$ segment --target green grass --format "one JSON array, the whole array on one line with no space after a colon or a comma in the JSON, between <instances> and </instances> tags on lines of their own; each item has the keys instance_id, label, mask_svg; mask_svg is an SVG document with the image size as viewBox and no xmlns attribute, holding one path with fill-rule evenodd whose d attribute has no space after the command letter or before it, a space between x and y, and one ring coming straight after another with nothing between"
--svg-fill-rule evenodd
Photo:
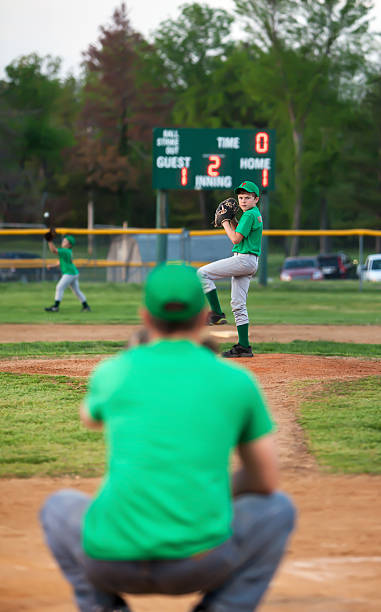
<instances>
[{"instance_id":1,"label":"green grass","mask_svg":"<svg viewBox=\"0 0 381 612\"><path fill-rule=\"evenodd\" d=\"M4 343L0 344L0 359L40 357L67 357L71 355L111 355L127 346L127 341L64 341L62 342L36 342ZM295 340L291 342L279 343L274 342L262 343L255 343L254 347L255 353L267 353L296 354L374 358L381 358L381 344L361 344L320 341L309 341ZM229 349L232 343L224 343L220 345L220 351Z\"/></svg>"},{"instance_id":2,"label":"green grass","mask_svg":"<svg viewBox=\"0 0 381 612\"><path fill-rule=\"evenodd\" d=\"M136 324L140 321L138 312L141 305L142 296L141 287L137 285L113 283L106 284L100 283L81 283L81 288L92 308L92 313L81 312L81 304L69 289L65 292L59 313L45 313L44 308L54 303L54 295L55 283L44 283L5 283L0 285L0 323L44 323L48 324L57 323L84 323L97 324L101 323L114 324Z\"/></svg>"},{"instance_id":3,"label":"green grass","mask_svg":"<svg viewBox=\"0 0 381 612\"><path fill-rule=\"evenodd\" d=\"M252 324L291 324L372 325L381 324L381 288L379 284L364 283L362 291L359 291L358 281L301 281L288 284L277 282L269 283L265 288L255 281L251 286L248 297L248 311ZM112 283L80 283L92 308L92 313L82 313L80 303L69 290L65 293L59 313L46 313L43 308L53 303L55 283L44 283L0 283L0 324L9 323L40 323L53 324L57 322L63 323L110 324L135 324L139 322L139 311L142 301L142 289L140 285ZM227 282L218 285L221 304L228 317L229 322L234 323L230 305L230 292Z\"/></svg>"},{"instance_id":4,"label":"green grass","mask_svg":"<svg viewBox=\"0 0 381 612\"><path fill-rule=\"evenodd\" d=\"M381 358L381 344L360 344L322 341L309 341L295 340L287 343L257 343L253 344L253 350L256 354L265 353L293 354L331 356L355 357L372 358ZM232 343L225 343L221 346L221 350L226 350L230 348Z\"/></svg>"},{"instance_id":5,"label":"green grass","mask_svg":"<svg viewBox=\"0 0 381 612\"><path fill-rule=\"evenodd\" d=\"M60 357L64 358L73 355L104 355L112 354L125 347L127 343L123 341L63 341L61 342L32 342L4 343L0 344L0 359L5 359L15 357L22 358L39 357L43 356L50 357Z\"/></svg>"},{"instance_id":6,"label":"green grass","mask_svg":"<svg viewBox=\"0 0 381 612\"><path fill-rule=\"evenodd\" d=\"M381 387L381 377L368 377L353 381L341 382L330 382L310 393L309 398L302 403L300 417L300 422L306 433L309 449L315 456L321 466L330 471L357 474L363 473L374 474L381 474L381 409L380 405Z\"/></svg>"},{"instance_id":7,"label":"green grass","mask_svg":"<svg viewBox=\"0 0 381 612\"><path fill-rule=\"evenodd\" d=\"M75 475L90 476L100 475L104 468L104 447L102 434L88 431L80 424L78 410L81 399L85 391L85 383L77 380L60 377L0 373L0 386L3 390L0 399L0 477L14 476L18 477Z\"/></svg>"},{"instance_id":8,"label":"green grass","mask_svg":"<svg viewBox=\"0 0 381 612\"><path fill-rule=\"evenodd\" d=\"M102 475L104 467L104 446L102 434L88 431L79 422L78 408L86 389L86 381L59 376L0 373L0 477L16 477L78 475L88 477ZM325 469L350 473L381 473L381 413L379 400L381 388L381 378L370 377L350 382L330 382L318 387L312 382L298 383L298 389L305 397L300 412L300 421L305 431L310 450ZM0 346L0 358L81 354L112 354L124 347L123 342L72 342L52 343L37 342L22 344L10 343ZM359 345L340 343L295 341L291 343L264 343L257 346L257 352L274 352L371 357L380 357L381 347L376 345Z\"/></svg>"},{"instance_id":9,"label":"green grass","mask_svg":"<svg viewBox=\"0 0 381 612\"><path fill-rule=\"evenodd\" d=\"M323 281L319 283L312 281L297 281L294 284L286 284L279 282L263 287L254 283L249 293L248 306L250 320L255 324L325 324L342 325L367 324L371 325L381 324L381 287L369 284L360 292L356 281Z\"/></svg>"}]
</instances>

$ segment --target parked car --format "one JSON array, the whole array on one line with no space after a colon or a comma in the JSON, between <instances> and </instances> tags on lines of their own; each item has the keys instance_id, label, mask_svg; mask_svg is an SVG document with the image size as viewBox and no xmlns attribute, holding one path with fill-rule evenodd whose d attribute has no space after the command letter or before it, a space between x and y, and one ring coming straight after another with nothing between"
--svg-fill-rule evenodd
<instances>
[{"instance_id":1,"label":"parked car","mask_svg":"<svg viewBox=\"0 0 381 612\"><path fill-rule=\"evenodd\" d=\"M36 281L41 281L43 277L42 272L43 270L41 266L35 268L31 267L20 268L12 265L13 260L28 259L41 259L41 256L34 253L26 252L10 251L12 252L0 252L0 260L9 260L9 266L0 268L0 281L19 281L23 282ZM57 280L59 277L59 271L55 270L45 270L45 276L46 280Z\"/></svg>"},{"instance_id":2,"label":"parked car","mask_svg":"<svg viewBox=\"0 0 381 612\"><path fill-rule=\"evenodd\" d=\"M281 269L280 278L282 281L301 280L319 280L323 279L323 274L319 266L318 258L315 256L299 256L297 257L290 257L286 258Z\"/></svg>"},{"instance_id":3,"label":"parked car","mask_svg":"<svg viewBox=\"0 0 381 612\"><path fill-rule=\"evenodd\" d=\"M321 254L317 255L318 259L319 265L323 273L324 278L329 279L334 279L355 278L356 274L356 267L352 260L348 256L340 252L339 253Z\"/></svg>"},{"instance_id":4,"label":"parked car","mask_svg":"<svg viewBox=\"0 0 381 612\"><path fill-rule=\"evenodd\" d=\"M361 275L362 279L371 281L376 282L381 282L381 254L372 254L367 257L364 265L357 267L357 272L359 276Z\"/></svg>"}]
</instances>

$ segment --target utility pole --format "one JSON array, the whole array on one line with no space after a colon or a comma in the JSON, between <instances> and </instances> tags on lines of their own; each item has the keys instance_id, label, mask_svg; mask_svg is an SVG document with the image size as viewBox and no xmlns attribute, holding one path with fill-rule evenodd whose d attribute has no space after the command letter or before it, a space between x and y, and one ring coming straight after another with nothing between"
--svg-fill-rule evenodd
<instances>
[{"instance_id":1,"label":"utility pole","mask_svg":"<svg viewBox=\"0 0 381 612\"><path fill-rule=\"evenodd\" d=\"M268 245L268 236L264 235L262 237L262 242L260 262L260 274L259 281L261 285L266 286L267 284L267 267ZM268 193L264 192L262 195L262 211L261 211L263 222L263 229L265 230L269 229L269 200Z\"/></svg>"}]
</instances>

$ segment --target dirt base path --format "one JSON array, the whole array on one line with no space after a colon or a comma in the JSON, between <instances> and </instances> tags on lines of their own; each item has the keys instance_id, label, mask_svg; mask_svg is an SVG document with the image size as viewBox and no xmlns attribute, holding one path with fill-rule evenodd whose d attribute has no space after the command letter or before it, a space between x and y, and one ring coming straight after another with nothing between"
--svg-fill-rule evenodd
<instances>
[{"instance_id":1,"label":"dirt base path","mask_svg":"<svg viewBox=\"0 0 381 612\"><path fill-rule=\"evenodd\" d=\"M25 342L42 341L79 341L100 340L119 341L128 340L129 336L139 327L135 325L76 325L53 323L52 324L36 325L14 324L0 325L0 342L14 342L21 341ZM263 325L263 326L250 326L250 341L255 342L289 342L293 340L322 340L342 342L369 343L376 344L381 343L381 326L356 325L352 326L308 325ZM236 328L230 325L226 325L220 328L210 328L210 333L222 341L230 341L236 337Z\"/></svg>"},{"instance_id":2,"label":"dirt base path","mask_svg":"<svg viewBox=\"0 0 381 612\"><path fill-rule=\"evenodd\" d=\"M303 435L296 418L298 407L290 390L290 383L295 380L322 380L333 379L350 380L360 376L381 374L381 360L362 360L349 358L272 355L256 355L254 359L242 360L242 364L255 372L265 391L278 426L278 439L283 489L293 497L299 512L298 527L291 541L288 553L261 607L262 612L378 612L381 608L381 495L381 476L346 476L325 474L308 453ZM46 496L59 488L72 487L93 493L100 483L99 479L64 478L58 479L34 478L28 480L10 479L0 480L0 531L2 543L0 557L0 608L2 612L75 612L70 590L44 545L37 518L38 510ZM67 359L6 360L0 362L0 371L39 373L86 377L100 358L75 358ZM186 612L195 600L196 596L176 597L129 597L134 612Z\"/></svg>"}]
</instances>

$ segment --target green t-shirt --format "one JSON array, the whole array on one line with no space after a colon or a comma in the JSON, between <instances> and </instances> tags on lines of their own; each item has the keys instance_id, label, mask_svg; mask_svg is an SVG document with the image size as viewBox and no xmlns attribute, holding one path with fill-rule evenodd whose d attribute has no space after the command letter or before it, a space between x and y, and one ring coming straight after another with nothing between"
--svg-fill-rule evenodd
<instances>
[{"instance_id":1,"label":"green t-shirt","mask_svg":"<svg viewBox=\"0 0 381 612\"><path fill-rule=\"evenodd\" d=\"M62 274L78 275L78 271L72 260L72 253L71 249L65 248L57 248L60 266Z\"/></svg>"},{"instance_id":2,"label":"green t-shirt","mask_svg":"<svg viewBox=\"0 0 381 612\"><path fill-rule=\"evenodd\" d=\"M239 443L245 443L269 433L274 425L258 385L250 373L235 364L228 363L208 349L186 340L163 340L132 348L102 362L92 374L86 399L87 408L92 418L104 422L107 447L107 468L105 477L84 518L83 543L85 552L93 558L109 560L142 560L183 558L216 547L231 536L232 510L229 470L231 451Z\"/></svg>"},{"instance_id":3,"label":"green t-shirt","mask_svg":"<svg viewBox=\"0 0 381 612\"><path fill-rule=\"evenodd\" d=\"M234 246L232 250L234 252L245 254L250 253L259 256L261 253L261 243L263 227L263 223L261 214L258 208L254 207L244 212L240 219L237 227L235 231L241 233L244 237L242 241Z\"/></svg>"}]
</instances>

